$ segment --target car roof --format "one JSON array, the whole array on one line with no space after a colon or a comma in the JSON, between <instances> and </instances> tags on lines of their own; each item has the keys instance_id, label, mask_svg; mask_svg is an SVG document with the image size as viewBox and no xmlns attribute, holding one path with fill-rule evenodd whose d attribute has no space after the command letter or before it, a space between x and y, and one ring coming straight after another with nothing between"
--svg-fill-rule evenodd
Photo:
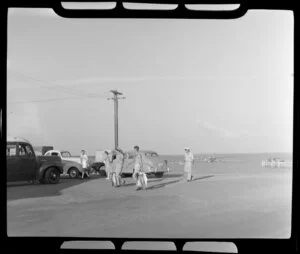
<instances>
[{"instance_id":1,"label":"car roof","mask_svg":"<svg viewBox=\"0 0 300 254\"><path fill-rule=\"evenodd\" d=\"M146 153L157 153L157 152L150 150L142 150L139 152Z\"/></svg>"},{"instance_id":2,"label":"car roof","mask_svg":"<svg viewBox=\"0 0 300 254\"><path fill-rule=\"evenodd\" d=\"M140 150L141 153L154 153L159 154L157 152L150 150ZM113 149L114 150L107 149L105 150L98 150L95 152L100 152L105 153L103 152L108 151L108 153L112 153L111 152L115 150ZM127 151L129 150L123 152L126 153L132 153L135 151L131 150Z\"/></svg>"},{"instance_id":3,"label":"car roof","mask_svg":"<svg viewBox=\"0 0 300 254\"><path fill-rule=\"evenodd\" d=\"M54 152L60 153L60 151L58 150L49 150L45 153Z\"/></svg>"},{"instance_id":4,"label":"car roof","mask_svg":"<svg viewBox=\"0 0 300 254\"><path fill-rule=\"evenodd\" d=\"M156 153L157 155L157 152L150 150L140 150L141 153ZM135 151L126 151L126 153L132 153Z\"/></svg>"},{"instance_id":5,"label":"car roof","mask_svg":"<svg viewBox=\"0 0 300 254\"><path fill-rule=\"evenodd\" d=\"M28 140L24 138L20 137L7 136L7 142L23 142L31 144L32 143Z\"/></svg>"}]
</instances>

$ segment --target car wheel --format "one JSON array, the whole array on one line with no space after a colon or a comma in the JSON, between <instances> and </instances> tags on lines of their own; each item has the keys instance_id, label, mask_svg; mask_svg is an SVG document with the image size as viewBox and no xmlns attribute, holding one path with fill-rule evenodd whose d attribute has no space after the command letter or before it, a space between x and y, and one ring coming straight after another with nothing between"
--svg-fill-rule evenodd
<instances>
[{"instance_id":1,"label":"car wheel","mask_svg":"<svg viewBox=\"0 0 300 254\"><path fill-rule=\"evenodd\" d=\"M78 177L79 173L79 170L77 168L73 167L71 168L70 168L68 172L69 176L69 177L73 179Z\"/></svg>"},{"instance_id":2,"label":"car wheel","mask_svg":"<svg viewBox=\"0 0 300 254\"><path fill-rule=\"evenodd\" d=\"M99 170L100 176L107 177L106 170L105 172L105 167L101 167Z\"/></svg>"},{"instance_id":3,"label":"car wheel","mask_svg":"<svg viewBox=\"0 0 300 254\"><path fill-rule=\"evenodd\" d=\"M163 177L164 172L163 174L163 172L159 172L154 174L155 176L155 177L159 178Z\"/></svg>"},{"instance_id":4,"label":"car wheel","mask_svg":"<svg viewBox=\"0 0 300 254\"><path fill-rule=\"evenodd\" d=\"M57 184L59 182L60 178L60 174L58 170L56 168L52 167L48 169L47 170L45 174L45 180L44 178L45 183L52 184Z\"/></svg>"}]
</instances>

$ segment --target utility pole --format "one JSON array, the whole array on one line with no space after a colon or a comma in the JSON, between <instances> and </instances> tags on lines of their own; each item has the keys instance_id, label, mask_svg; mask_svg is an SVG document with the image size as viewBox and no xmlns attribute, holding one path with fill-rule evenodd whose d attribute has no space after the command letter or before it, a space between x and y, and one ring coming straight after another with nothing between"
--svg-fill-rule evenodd
<instances>
[{"instance_id":1,"label":"utility pole","mask_svg":"<svg viewBox=\"0 0 300 254\"><path fill-rule=\"evenodd\" d=\"M118 146L118 100L121 99L125 99L125 97L117 97L120 95L124 95L116 90L110 90L111 93L113 93L113 98L108 98L108 100L114 100L114 122L115 144L115 150Z\"/></svg>"}]
</instances>

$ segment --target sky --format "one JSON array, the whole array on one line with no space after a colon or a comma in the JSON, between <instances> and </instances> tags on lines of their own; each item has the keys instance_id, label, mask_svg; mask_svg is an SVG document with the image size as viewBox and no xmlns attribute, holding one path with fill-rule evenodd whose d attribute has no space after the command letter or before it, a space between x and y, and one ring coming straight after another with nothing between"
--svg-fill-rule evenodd
<instances>
[{"instance_id":1,"label":"sky","mask_svg":"<svg viewBox=\"0 0 300 254\"><path fill-rule=\"evenodd\" d=\"M237 153L292 152L293 130L293 40L294 22L293 13L289 11L248 11L244 17L232 20L220 20L98 19L68 19L57 16L51 9L15 9L8 10L7 90L7 135L25 137L35 145L51 145L58 149L68 150L75 155L85 148L90 156L96 151L114 147L114 110L110 89L116 89L123 93L126 99L119 100L119 146L128 151L135 145L164 154L182 154L184 147L189 146L194 153Z\"/></svg>"}]
</instances>

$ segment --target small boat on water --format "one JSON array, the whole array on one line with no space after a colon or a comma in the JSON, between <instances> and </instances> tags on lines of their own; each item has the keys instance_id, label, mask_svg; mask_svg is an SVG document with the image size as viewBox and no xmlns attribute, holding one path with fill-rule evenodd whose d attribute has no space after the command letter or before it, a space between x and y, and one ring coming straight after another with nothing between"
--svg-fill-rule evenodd
<instances>
[{"instance_id":1,"label":"small boat on water","mask_svg":"<svg viewBox=\"0 0 300 254\"><path fill-rule=\"evenodd\" d=\"M218 161L217 160L217 159L215 155L215 153L213 157L207 157L203 160L209 162L210 163Z\"/></svg>"},{"instance_id":2,"label":"small boat on water","mask_svg":"<svg viewBox=\"0 0 300 254\"><path fill-rule=\"evenodd\" d=\"M267 160L263 160L261 164L262 167L281 168L284 167L292 167L292 161L289 161L281 160L277 158L268 158Z\"/></svg>"}]
</instances>

